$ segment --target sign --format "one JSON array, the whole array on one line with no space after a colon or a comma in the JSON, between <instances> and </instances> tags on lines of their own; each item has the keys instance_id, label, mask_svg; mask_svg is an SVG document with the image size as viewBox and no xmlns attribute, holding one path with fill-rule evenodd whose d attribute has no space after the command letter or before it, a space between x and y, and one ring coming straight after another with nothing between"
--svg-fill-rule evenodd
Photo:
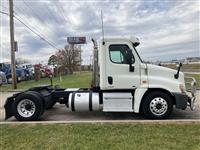
<instances>
[{"instance_id":1,"label":"sign","mask_svg":"<svg viewBox=\"0 0 200 150\"><path fill-rule=\"evenodd\" d=\"M67 37L67 40L69 44L86 44L86 37Z\"/></svg>"},{"instance_id":2,"label":"sign","mask_svg":"<svg viewBox=\"0 0 200 150\"><path fill-rule=\"evenodd\" d=\"M17 41L14 41L14 51L17 52L18 50L18 45Z\"/></svg>"}]
</instances>

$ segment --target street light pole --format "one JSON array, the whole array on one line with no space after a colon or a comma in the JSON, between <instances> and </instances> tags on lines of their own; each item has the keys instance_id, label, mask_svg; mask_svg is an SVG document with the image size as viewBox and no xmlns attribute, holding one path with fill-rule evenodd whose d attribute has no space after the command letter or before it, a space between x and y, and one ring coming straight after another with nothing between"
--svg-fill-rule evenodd
<instances>
[{"instance_id":1,"label":"street light pole","mask_svg":"<svg viewBox=\"0 0 200 150\"><path fill-rule=\"evenodd\" d=\"M15 56L14 41L14 22L13 15L14 17L13 12L13 0L9 0L9 7L10 23L10 36L11 52L11 65L12 81L12 87L13 89L17 89L16 73L16 69Z\"/></svg>"}]
</instances>

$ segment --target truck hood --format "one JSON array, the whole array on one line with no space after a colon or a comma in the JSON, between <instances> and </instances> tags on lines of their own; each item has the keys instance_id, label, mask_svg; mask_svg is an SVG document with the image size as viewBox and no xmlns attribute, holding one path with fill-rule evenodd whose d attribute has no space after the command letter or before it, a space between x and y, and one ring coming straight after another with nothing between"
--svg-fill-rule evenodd
<instances>
[{"instance_id":1,"label":"truck hood","mask_svg":"<svg viewBox=\"0 0 200 150\"><path fill-rule=\"evenodd\" d=\"M166 75L166 74L171 76L172 74L174 76L175 73L176 75L177 71L178 70L171 69L166 67L160 66L149 64L147 64L147 67L150 72L156 72L161 75Z\"/></svg>"},{"instance_id":2,"label":"truck hood","mask_svg":"<svg viewBox=\"0 0 200 150\"><path fill-rule=\"evenodd\" d=\"M167 89L172 92L180 92L180 88L179 87L181 83L184 87L185 86L184 75L181 71L179 74L179 78L177 79L174 78L174 76L177 72L177 70L172 69L160 66L149 64L147 64L147 69L149 84L150 87L154 87L155 86Z\"/></svg>"}]
</instances>

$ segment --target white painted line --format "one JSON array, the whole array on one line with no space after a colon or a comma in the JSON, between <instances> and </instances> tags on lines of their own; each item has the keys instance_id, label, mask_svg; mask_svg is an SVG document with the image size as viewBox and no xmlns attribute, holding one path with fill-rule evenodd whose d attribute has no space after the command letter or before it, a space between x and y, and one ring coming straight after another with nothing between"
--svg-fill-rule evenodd
<instances>
[{"instance_id":1,"label":"white painted line","mask_svg":"<svg viewBox=\"0 0 200 150\"><path fill-rule=\"evenodd\" d=\"M200 118L199 120L191 119L181 119L177 120L100 120L84 121L33 121L21 122L15 121L17 122L10 121L4 122L0 122L0 124L17 124L15 125L22 124L73 124L80 123L78 124L83 123L120 123L124 124L122 123L144 124L200 124Z\"/></svg>"}]
</instances>

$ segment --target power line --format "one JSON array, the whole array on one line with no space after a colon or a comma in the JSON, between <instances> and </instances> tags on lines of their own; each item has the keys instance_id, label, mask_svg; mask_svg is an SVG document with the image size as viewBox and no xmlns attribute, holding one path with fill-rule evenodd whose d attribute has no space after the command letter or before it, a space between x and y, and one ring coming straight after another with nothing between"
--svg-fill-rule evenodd
<instances>
[{"instance_id":1,"label":"power line","mask_svg":"<svg viewBox=\"0 0 200 150\"><path fill-rule=\"evenodd\" d=\"M33 9L35 8L33 8L28 4L30 3L24 0L23 1L23 2L26 6L26 7L30 8L29 9L36 17L41 19L42 21L42 19L38 13L38 12ZM54 17L56 21L57 24L59 24L59 20L58 22L57 18ZM46 9L50 15L50 12L47 6ZM51 16L53 16L52 14Z\"/></svg>"},{"instance_id":2,"label":"power line","mask_svg":"<svg viewBox=\"0 0 200 150\"><path fill-rule=\"evenodd\" d=\"M60 18L59 16L59 20L55 15L57 13L52 12L52 8L51 10L50 7L46 7L46 9L45 9L47 14L51 19L52 17L59 26L60 24L60 22L65 21L67 21L62 19L63 16L60 15L59 10L57 14L59 14ZM33 6L28 4L30 3L24 0L23 1L23 2L29 9L32 13L36 15L36 17L41 19L40 15L38 15L38 12L33 9L35 8L31 7ZM34 30L38 31L41 35L43 34L36 29ZM18 7L14 6L20 11L21 13L21 9L18 9ZM51 41L51 43L55 43L53 42ZM44 33L43 36L45 37ZM54 8L53 12L55 10ZM55 4L54 6L56 6Z\"/></svg>"},{"instance_id":3,"label":"power line","mask_svg":"<svg viewBox=\"0 0 200 150\"><path fill-rule=\"evenodd\" d=\"M22 20L23 20L23 21L27 26L27 23L30 27L31 25L32 31L34 29L36 33L36 30L38 35L39 33L41 37L41 35L45 38L46 38L47 41L53 45L57 45L55 43L49 40L47 40L47 36L42 33L36 28L29 23L28 23L21 17L20 16L16 11L15 9L14 12L15 16L16 16ZM15 8L19 11L23 13L22 10L22 8L18 8L16 5ZM2 7L6 8L5 6ZM34 11L33 12L35 15ZM35 26L37 27L36 24ZM8 9L9 8L7 8L7 9ZM39 27L38 26L38 28L39 28Z\"/></svg>"},{"instance_id":4,"label":"power line","mask_svg":"<svg viewBox=\"0 0 200 150\"><path fill-rule=\"evenodd\" d=\"M25 7L28 7L30 11L31 9L31 12L35 15L40 19L41 19L39 15L37 15L36 10L35 12L31 6L28 5L30 4L27 4L25 0L21 1L27 6ZM15 5L15 7L16 7L16 6Z\"/></svg>"},{"instance_id":5,"label":"power line","mask_svg":"<svg viewBox=\"0 0 200 150\"><path fill-rule=\"evenodd\" d=\"M29 26L32 26L30 27L36 31L34 32L38 31L36 32L47 39L47 36L46 36L42 33L36 28L32 25L31 24L26 22L22 17L21 18L19 14L18 16L18 14L15 10L14 12L15 16L16 16L22 20L23 20L26 25L29 24ZM49 40L47 41L49 42L54 45L55 45L55 43ZM15 6L19 11L20 9L19 8ZM38 26L38 28L39 28L39 27Z\"/></svg>"},{"instance_id":6,"label":"power line","mask_svg":"<svg viewBox=\"0 0 200 150\"><path fill-rule=\"evenodd\" d=\"M39 38L47 43L47 44L56 49L59 50L55 45L51 43L46 39L40 35L32 29L27 25L20 19L15 15L14 16L15 20L16 19L21 23L33 33L39 37L41 37ZM0 11L0 13L4 14L8 16L9 16L9 14L5 12Z\"/></svg>"},{"instance_id":7,"label":"power line","mask_svg":"<svg viewBox=\"0 0 200 150\"><path fill-rule=\"evenodd\" d=\"M63 18L66 23L70 23L69 19L65 16L65 13L63 8L62 5L59 5L60 3L59 0L57 0L57 1L59 4L56 3L56 0L54 0L55 6L56 6L58 10L62 10L57 12L61 12L59 13L62 18L63 16ZM67 19L66 20L66 18L67 18Z\"/></svg>"},{"instance_id":8,"label":"power line","mask_svg":"<svg viewBox=\"0 0 200 150\"><path fill-rule=\"evenodd\" d=\"M9 16L9 14L5 12L1 11L0 12L1 13Z\"/></svg>"}]
</instances>

